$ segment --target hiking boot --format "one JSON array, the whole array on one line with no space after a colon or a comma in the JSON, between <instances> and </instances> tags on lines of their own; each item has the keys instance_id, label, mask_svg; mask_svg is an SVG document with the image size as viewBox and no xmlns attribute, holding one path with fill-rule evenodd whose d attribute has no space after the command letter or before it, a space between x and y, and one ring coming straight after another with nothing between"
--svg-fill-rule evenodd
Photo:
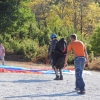
<instances>
[{"instance_id":1,"label":"hiking boot","mask_svg":"<svg viewBox=\"0 0 100 100\"><path fill-rule=\"evenodd\" d=\"M63 75L60 75L60 80L63 80Z\"/></svg>"},{"instance_id":2,"label":"hiking boot","mask_svg":"<svg viewBox=\"0 0 100 100\"><path fill-rule=\"evenodd\" d=\"M80 89L79 88L75 88L76 91L80 91Z\"/></svg>"},{"instance_id":3,"label":"hiking boot","mask_svg":"<svg viewBox=\"0 0 100 100\"><path fill-rule=\"evenodd\" d=\"M59 80L59 76L57 74L56 77L54 80Z\"/></svg>"},{"instance_id":4,"label":"hiking boot","mask_svg":"<svg viewBox=\"0 0 100 100\"><path fill-rule=\"evenodd\" d=\"M85 90L81 91L76 93L83 95L85 94Z\"/></svg>"}]
</instances>

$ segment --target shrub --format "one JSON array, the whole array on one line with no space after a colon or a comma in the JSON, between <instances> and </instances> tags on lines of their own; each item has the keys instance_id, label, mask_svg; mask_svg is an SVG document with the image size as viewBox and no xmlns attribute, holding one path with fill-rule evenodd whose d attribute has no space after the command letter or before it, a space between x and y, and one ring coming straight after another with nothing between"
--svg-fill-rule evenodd
<instances>
[{"instance_id":1,"label":"shrub","mask_svg":"<svg viewBox=\"0 0 100 100\"><path fill-rule=\"evenodd\" d=\"M92 48L92 49L95 55L100 55L100 26L98 26L93 34L93 36L91 38L91 43L90 41Z\"/></svg>"},{"instance_id":2,"label":"shrub","mask_svg":"<svg viewBox=\"0 0 100 100\"><path fill-rule=\"evenodd\" d=\"M89 69L94 70L100 71L100 57L95 57L89 65Z\"/></svg>"},{"instance_id":3,"label":"shrub","mask_svg":"<svg viewBox=\"0 0 100 100\"><path fill-rule=\"evenodd\" d=\"M46 58L47 54L47 50L48 50L46 45L42 46L39 46L39 43L37 39L33 40L32 40L26 39L28 40L23 40L25 41L21 42L20 51L19 49L19 54L22 54L27 58L34 62L38 61L36 60L41 60Z\"/></svg>"},{"instance_id":4,"label":"shrub","mask_svg":"<svg viewBox=\"0 0 100 100\"><path fill-rule=\"evenodd\" d=\"M70 64L74 64L74 57L72 53L71 53L69 57L68 63Z\"/></svg>"}]
</instances>

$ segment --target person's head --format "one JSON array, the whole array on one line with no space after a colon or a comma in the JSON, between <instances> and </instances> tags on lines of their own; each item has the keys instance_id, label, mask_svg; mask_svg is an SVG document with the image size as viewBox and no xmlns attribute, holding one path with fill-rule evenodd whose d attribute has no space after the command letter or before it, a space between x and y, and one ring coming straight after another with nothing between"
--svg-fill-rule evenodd
<instances>
[{"instance_id":1,"label":"person's head","mask_svg":"<svg viewBox=\"0 0 100 100\"><path fill-rule=\"evenodd\" d=\"M52 33L54 34L51 34L50 38L53 40L57 38L56 34Z\"/></svg>"},{"instance_id":2,"label":"person's head","mask_svg":"<svg viewBox=\"0 0 100 100\"><path fill-rule=\"evenodd\" d=\"M71 41L77 40L77 35L76 34L72 34L70 37Z\"/></svg>"}]
</instances>

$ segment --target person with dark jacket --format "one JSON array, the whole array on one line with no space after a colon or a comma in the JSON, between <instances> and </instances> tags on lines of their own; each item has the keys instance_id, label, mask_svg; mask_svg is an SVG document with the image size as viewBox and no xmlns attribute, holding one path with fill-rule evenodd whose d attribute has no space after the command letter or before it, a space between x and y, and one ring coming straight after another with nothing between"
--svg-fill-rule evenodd
<instances>
[{"instance_id":1,"label":"person with dark jacket","mask_svg":"<svg viewBox=\"0 0 100 100\"><path fill-rule=\"evenodd\" d=\"M47 63L50 63L53 68L53 59L51 55L50 54L50 49L52 41L51 39L49 44L48 51L48 58L49 62Z\"/></svg>"},{"instance_id":2,"label":"person with dark jacket","mask_svg":"<svg viewBox=\"0 0 100 100\"><path fill-rule=\"evenodd\" d=\"M50 37L52 42L51 43L49 50L49 56L51 59L52 68L53 68L55 72L55 61L54 52L57 41L58 42L56 34L53 33L53 35L52 33Z\"/></svg>"},{"instance_id":3,"label":"person with dark jacket","mask_svg":"<svg viewBox=\"0 0 100 100\"><path fill-rule=\"evenodd\" d=\"M57 38L56 34L51 34L51 37L50 37L52 41L50 48L50 54L48 54L52 57L53 61L52 59L53 63L52 66L55 72L56 76L57 77L53 80L63 80L62 69L64 66L64 61L67 50L66 46L66 42L65 42L64 38L63 38L58 41ZM60 77L58 74L58 69L60 72Z\"/></svg>"}]
</instances>

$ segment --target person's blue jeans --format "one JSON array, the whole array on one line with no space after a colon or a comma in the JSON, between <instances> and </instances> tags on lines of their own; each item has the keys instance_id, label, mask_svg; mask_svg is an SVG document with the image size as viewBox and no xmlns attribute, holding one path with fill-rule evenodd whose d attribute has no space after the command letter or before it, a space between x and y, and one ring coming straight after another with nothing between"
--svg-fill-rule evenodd
<instances>
[{"instance_id":1,"label":"person's blue jeans","mask_svg":"<svg viewBox=\"0 0 100 100\"><path fill-rule=\"evenodd\" d=\"M2 60L2 65L6 64L5 63L4 58L4 56L0 56L0 60Z\"/></svg>"},{"instance_id":2,"label":"person's blue jeans","mask_svg":"<svg viewBox=\"0 0 100 100\"><path fill-rule=\"evenodd\" d=\"M82 74L84 66L86 60L85 57L77 57L74 59L75 73L76 82L75 85L76 83L76 88L79 88L81 92L82 91L85 90L85 85L84 81L82 77Z\"/></svg>"}]
</instances>

